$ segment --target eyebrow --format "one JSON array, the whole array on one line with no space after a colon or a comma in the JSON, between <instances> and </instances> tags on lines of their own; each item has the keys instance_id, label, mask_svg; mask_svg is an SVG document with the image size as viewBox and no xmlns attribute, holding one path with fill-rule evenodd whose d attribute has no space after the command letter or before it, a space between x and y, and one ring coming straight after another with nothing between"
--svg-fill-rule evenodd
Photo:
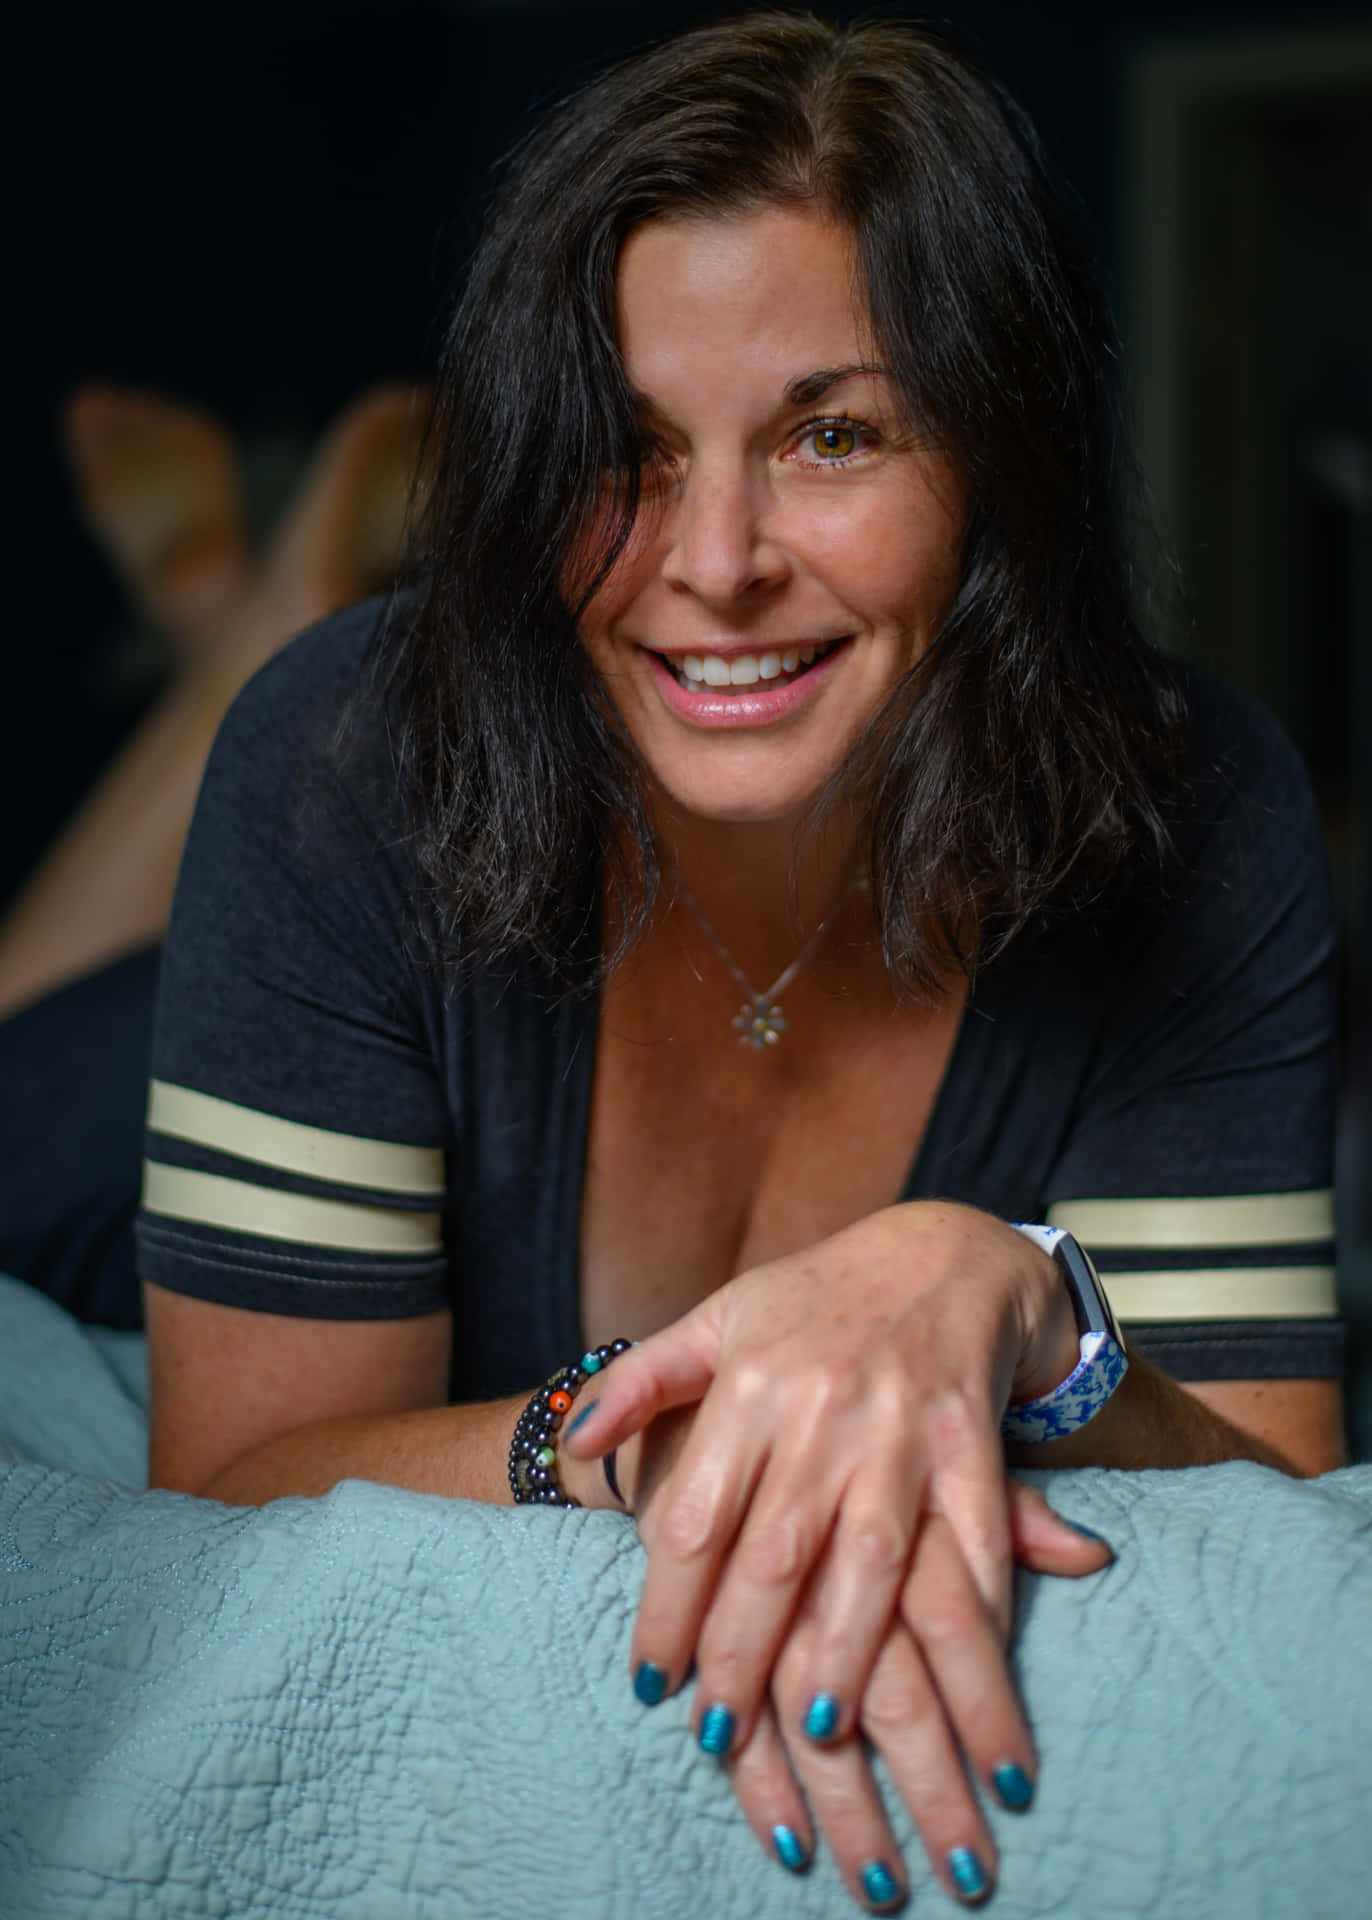
<instances>
[{"instance_id":1,"label":"eyebrow","mask_svg":"<svg viewBox=\"0 0 1372 1920\"><path fill-rule=\"evenodd\" d=\"M817 369L790 382L785 390L788 403L794 406L806 406L814 404L835 386L858 375L889 375L890 369L877 363L854 363L835 367Z\"/></svg>"}]
</instances>

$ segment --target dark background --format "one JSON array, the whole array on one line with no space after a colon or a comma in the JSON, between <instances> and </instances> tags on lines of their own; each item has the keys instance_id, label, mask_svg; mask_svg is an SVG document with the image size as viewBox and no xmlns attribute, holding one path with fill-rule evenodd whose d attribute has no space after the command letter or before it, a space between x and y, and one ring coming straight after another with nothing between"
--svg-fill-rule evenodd
<instances>
[{"instance_id":1,"label":"dark background","mask_svg":"<svg viewBox=\"0 0 1372 1920\"><path fill-rule=\"evenodd\" d=\"M73 513L54 426L63 397L87 377L146 386L214 407L246 438L256 514L269 519L331 414L375 380L427 373L480 203L486 170L535 110L612 55L675 25L733 9L684 5L439 4L439 0L280 0L213 11L113 10L40 22L10 69L10 90L30 120L11 202L11 244L19 261L16 449L24 508L7 632L0 889L3 904L149 695L116 585ZM1112 10L965 1L938 18L1023 98L1068 180L1124 330L1144 362L1142 441L1192 598L1168 639L1256 690L1285 718L1310 760L1329 828L1345 931L1344 1212L1355 1238L1368 1239L1368 1006L1372 999L1369 862L1372 673L1367 474L1371 456L1372 18L1365 4L1167 6L1136 0ZM1280 52L1267 82L1239 99L1215 96L1177 124L1180 201L1164 219L1140 156L1137 80L1152 48L1242 49L1265 35L1348 35L1343 94L1287 84ZM1146 316L1168 273L1181 276L1185 317L1161 358ZM1160 416L1172 420L1170 467L1157 451Z\"/></svg>"}]
</instances>

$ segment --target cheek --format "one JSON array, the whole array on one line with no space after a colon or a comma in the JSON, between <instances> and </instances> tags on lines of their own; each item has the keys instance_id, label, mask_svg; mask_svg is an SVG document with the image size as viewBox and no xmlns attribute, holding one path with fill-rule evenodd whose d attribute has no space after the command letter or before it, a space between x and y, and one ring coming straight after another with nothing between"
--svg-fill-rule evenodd
<instances>
[{"instance_id":1,"label":"cheek","mask_svg":"<svg viewBox=\"0 0 1372 1920\"><path fill-rule=\"evenodd\" d=\"M599 661L614 644L614 626L633 606L656 576L658 565L654 528L641 517L628 542L577 621L577 630L588 651ZM564 601L574 601L575 595L564 593Z\"/></svg>"},{"instance_id":2,"label":"cheek","mask_svg":"<svg viewBox=\"0 0 1372 1920\"><path fill-rule=\"evenodd\" d=\"M955 596L961 572L960 531L941 511L931 515L925 502L925 511L917 516L894 510L856 515L817 528L808 548L812 564L855 611L876 622L891 621L924 629L941 622Z\"/></svg>"}]
</instances>

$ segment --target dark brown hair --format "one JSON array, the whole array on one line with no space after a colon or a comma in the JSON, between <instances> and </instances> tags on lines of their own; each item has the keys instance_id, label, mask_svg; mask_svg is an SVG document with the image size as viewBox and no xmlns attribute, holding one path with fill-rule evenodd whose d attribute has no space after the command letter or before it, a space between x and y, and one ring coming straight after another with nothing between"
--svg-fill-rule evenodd
<instances>
[{"instance_id":1,"label":"dark brown hair","mask_svg":"<svg viewBox=\"0 0 1372 1920\"><path fill-rule=\"evenodd\" d=\"M1120 451L1109 377L1114 349L1102 301L1022 112L938 34L895 24L835 27L809 15L763 12L686 33L622 62L560 105L511 158L446 338L436 418L437 458L421 590L408 615L392 620L381 651L424 872L439 901L447 951L482 961L534 958L571 985L578 942L607 862L626 943L642 929L659 877L636 757L600 692L557 584L602 520L607 477L621 506L588 592L621 550L636 511L642 437L616 348L612 307L618 250L637 223L668 213L723 214L770 204L815 203L851 228L872 323L917 429L941 443L963 473L970 505L960 591L938 638L894 694L817 812L855 781L863 783L874 892L889 967L908 987L928 989L942 957L985 958L1049 905L1080 906L1143 856L1155 867L1167 849L1166 798L1182 709L1172 673L1141 637L1131 607L1116 496Z\"/></svg>"}]
</instances>

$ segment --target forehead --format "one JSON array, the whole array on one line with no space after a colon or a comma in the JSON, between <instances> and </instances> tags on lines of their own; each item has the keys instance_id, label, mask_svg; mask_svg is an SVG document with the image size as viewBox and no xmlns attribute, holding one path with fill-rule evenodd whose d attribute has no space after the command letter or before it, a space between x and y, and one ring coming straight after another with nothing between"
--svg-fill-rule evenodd
<instances>
[{"instance_id":1,"label":"forehead","mask_svg":"<svg viewBox=\"0 0 1372 1920\"><path fill-rule=\"evenodd\" d=\"M857 284L855 244L849 229L808 206L760 209L738 214L661 218L636 227L622 246L616 280L616 327L630 383L650 397L682 380L724 382L743 372L760 377L770 370L782 384L815 369L871 356L871 325Z\"/></svg>"}]
</instances>

